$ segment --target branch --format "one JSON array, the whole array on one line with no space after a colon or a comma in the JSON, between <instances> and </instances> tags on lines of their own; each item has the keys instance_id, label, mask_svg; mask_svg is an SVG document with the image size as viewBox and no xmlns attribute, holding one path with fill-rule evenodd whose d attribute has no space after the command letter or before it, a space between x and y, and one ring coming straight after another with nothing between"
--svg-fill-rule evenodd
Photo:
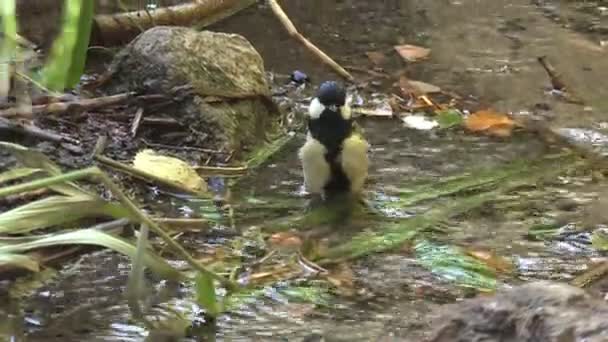
<instances>
[{"instance_id":1,"label":"branch","mask_svg":"<svg viewBox=\"0 0 608 342\"><path fill-rule=\"evenodd\" d=\"M330 67L341 76L349 81L354 81L353 76L330 57L317 47L301 34L297 30L295 26L288 17L277 2L276 0L269 0L269 3L273 12L285 28L291 37L292 37L299 41L307 48L324 63Z\"/></svg>"}]
</instances>

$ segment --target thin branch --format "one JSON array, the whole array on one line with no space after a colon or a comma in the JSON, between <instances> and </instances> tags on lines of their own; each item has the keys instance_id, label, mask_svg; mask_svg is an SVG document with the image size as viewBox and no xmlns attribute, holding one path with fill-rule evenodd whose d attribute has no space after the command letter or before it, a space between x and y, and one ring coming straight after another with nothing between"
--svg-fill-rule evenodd
<instances>
[{"instance_id":1,"label":"thin branch","mask_svg":"<svg viewBox=\"0 0 608 342\"><path fill-rule=\"evenodd\" d=\"M276 0L269 0L270 7L279 20L285 28L291 37L299 41L307 48L324 63L330 67L341 76L350 81L354 81L353 76L330 57L317 47L301 34L298 31L295 26L279 5Z\"/></svg>"}]
</instances>

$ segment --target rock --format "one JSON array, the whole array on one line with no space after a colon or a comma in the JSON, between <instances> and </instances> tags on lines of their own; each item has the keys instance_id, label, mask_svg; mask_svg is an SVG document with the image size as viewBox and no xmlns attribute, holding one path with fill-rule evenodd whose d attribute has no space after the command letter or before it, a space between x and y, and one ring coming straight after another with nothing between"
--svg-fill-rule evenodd
<instances>
[{"instance_id":1,"label":"rock","mask_svg":"<svg viewBox=\"0 0 608 342\"><path fill-rule=\"evenodd\" d=\"M475 298L450 306L447 314L440 316L437 322L439 327L430 341L435 342L481 341L488 342L569 342L582 341L591 342L608 341L608 304L599 300L594 299L581 289L564 284L545 281L540 281L513 288L490 298Z\"/></svg>"},{"instance_id":2,"label":"rock","mask_svg":"<svg viewBox=\"0 0 608 342\"><path fill-rule=\"evenodd\" d=\"M163 114L169 114L193 130L206 135L205 144L209 147L240 151L244 147L250 147L264 139L273 122L273 116L278 114L270 98L270 89L267 83L262 58L249 42L241 35L201 31L180 27L159 26L148 30L138 36L117 55L111 66L113 76L110 82L104 86L104 90L114 93L129 91L139 91L147 93L173 94L176 103L169 108L163 110ZM176 93L176 88L182 90Z\"/></svg>"}]
</instances>

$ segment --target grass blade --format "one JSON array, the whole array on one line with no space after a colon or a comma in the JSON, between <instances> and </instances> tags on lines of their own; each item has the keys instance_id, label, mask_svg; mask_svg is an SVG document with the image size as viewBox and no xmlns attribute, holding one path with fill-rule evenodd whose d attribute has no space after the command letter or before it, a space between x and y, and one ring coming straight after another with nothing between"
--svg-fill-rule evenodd
<instances>
[{"instance_id":1,"label":"grass blade","mask_svg":"<svg viewBox=\"0 0 608 342\"><path fill-rule=\"evenodd\" d=\"M20 234L47 227L69 223L88 216L96 216L105 215L117 218L126 217L127 214L121 206L113 203L109 203L97 198L86 196L53 196L38 200L0 214L0 234Z\"/></svg>"},{"instance_id":2,"label":"grass blade","mask_svg":"<svg viewBox=\"0 0 608 342\"><path fill-rule=\"evenodd\" d=\"M42 171L44 170L37 168L17 168L5 172L0 174L0 184L16 180L18 179L27 177Z\"/></svg>"},{"instance_id":3,"label":"grass blade","mask_svg":"<svg viewBox=\"0 0 608 342\"><path fill-rule=\"evenodd\" d=\"M207 273L198 272L195 280L196 300L198 304L204 308L207 314L211 317L215 318L221 313L221 309L217 299L213 278Z\"/></svg>"},{"instance_id":4,"label":"grass blade","mask_svg":"<svg viewBox=\"0 0 608 342\"><path fill-rule=\"evenodd\" d=\"M0 97L8 96L10 89L10 83L11 77L10 72L11 60L14 60L15 56L14 55L17 51L17 46L16 42L17 34L16 4L16 0L2 0L0 3L0 19L1 29L0 31L3 35L2 43L0 46Z\"/></svg>"},{"instance_id":5,"label":"grass blade","mask_svg":"<svg viewBox=\"0 0 608 342\"><path fill-rule=\"evenodd\" d=\"M102 246L113 250L128 256L134 258L136 254L136 247L130 243L122 239L94 229L83 229L77 231L58 234L33 241L19 244L0 246L0 255L7 253L20 253L39 248L63 245L76 245L81 244ZM147 251L144 256L144 264L163 278L175 280L183 280L184 276L177 270L172 267L163 259L154 253Z\"/></svg>"},{"instance_id":6,"label":"grass blade","mask_svg":"<svg viewBox=\"0 0 608 342\"><path fill-rule=\"evenodd\" d=\"M65 0L62 31L61 35L56 39L52 47L49 59L42 72L42 83L50 89L59 91L75 86L79 80L83 69L89 40L94 7L94 1Z\"/></svg>"},{"instance_id":7,"label":"grass blade","mask_svg":"<svg viewBox=\"0 0 608 342\"><path fill-rule=\"evenodd\" d=\"M7 253L0 253L0 267L6 266L10 266L23 268L33 272L39 272L40 268L38 262L29 256L17 254Z\"/></svg>"}]
</instances>

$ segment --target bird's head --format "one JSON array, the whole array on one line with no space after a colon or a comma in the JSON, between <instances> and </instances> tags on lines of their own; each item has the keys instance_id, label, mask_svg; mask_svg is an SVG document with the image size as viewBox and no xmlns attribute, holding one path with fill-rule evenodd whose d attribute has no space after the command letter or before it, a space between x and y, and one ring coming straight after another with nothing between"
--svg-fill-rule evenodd
<instances>
[{"instance_id":1,"label":"bird's head","mask_svg":"<svg viewBox=\"0 0 608 342\"><path fill-rule=\"evenodd\" d=\"M346 100L346 90L335 81L326 81L320 85L316 95L311 102L309 108L309 118L313 120L321 118L323 116L336 116L348 122L351 118L350 107Z\"/></svg>"}]
</instances>

